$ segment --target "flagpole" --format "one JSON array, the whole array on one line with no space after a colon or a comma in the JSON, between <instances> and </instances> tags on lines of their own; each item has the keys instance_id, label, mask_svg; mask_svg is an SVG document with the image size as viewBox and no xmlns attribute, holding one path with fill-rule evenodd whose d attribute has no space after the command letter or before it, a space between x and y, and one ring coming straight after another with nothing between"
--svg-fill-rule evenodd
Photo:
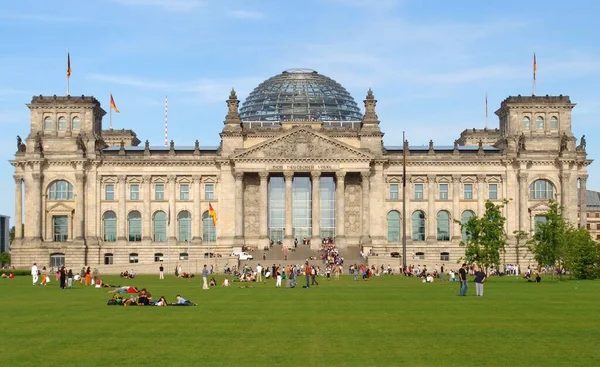
<instances>
[{"instance_id":1,"label":"flagpole","mask_svg":"<svg viewBox=\"0 0 600 367\"><path fill-rule=\"evenodd\" d=\"M537 65L535 51L533 54L533 71L532 90L532 95L535 96L536 94L536 77Z\"/></svg>"},{"instance_id":2,"label":"flagpole","mask_svg":"<svg viewBox=\"0 0 600 367\"><path fill-rule=\"evenodd\" d=\"M70 64L70 58L69 49L67 53L68 54L67 69L67 96L70 95L70 75L71 71Z\"/></svg>"},{"instance_id":3,"label":"flagpole","mask_svg":"<svg viewBox=\"0 0 600 367\"><path fill-rule=\"evenodd\" d=\"M403 164L402 187L403 185L402 193L403 197L402 204L402 263L403 267L402 271L404 271L406 264L406 151L408 147L406 143L405 137L405 133L403 130Z\"/></svg>"},{"instance_id":4,"label":"flagpole","mask_svg":"<svg viewBox=\"0 0 600 367\"><path fill-rule=\"evenodd\" d=\"M110 92L109 99L109 129L113 130L112 129L112 105L111 107L110 102L112 98L112 94Z\"/></svg>"},{"instance_id":5,"label":"flagpole","mask_svg":"<svg viewBox=\"0 0 600 367\"><path fill-rule=\"evenodd\" d=\"M486 91L485 102L485 128L489 127L488 126L488 96Z\"/></svg>"}]
</instances>

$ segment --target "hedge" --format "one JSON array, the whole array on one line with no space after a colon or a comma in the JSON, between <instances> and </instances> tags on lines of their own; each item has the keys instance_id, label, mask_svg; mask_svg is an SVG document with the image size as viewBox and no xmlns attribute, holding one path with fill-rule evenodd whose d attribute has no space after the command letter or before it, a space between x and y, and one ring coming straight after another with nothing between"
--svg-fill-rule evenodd
<instances>
[{"instance_id":1,"label":"hedge","mask_svg":"<svg viewBox=\"0 0 600 367\"><path fill-rule=\"evenodd\" d=\"M16 276L26 276L31 275L31 270L13 269L0 269L0 275L2 274L6 274L8 275L12 273L13 274Z\"/></svg>"}]
</instances>

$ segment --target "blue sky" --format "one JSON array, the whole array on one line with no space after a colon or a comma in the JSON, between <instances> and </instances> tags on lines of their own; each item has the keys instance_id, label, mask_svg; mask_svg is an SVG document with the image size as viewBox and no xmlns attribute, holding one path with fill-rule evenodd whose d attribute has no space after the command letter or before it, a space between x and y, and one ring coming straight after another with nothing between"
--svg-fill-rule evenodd
<instances>
[{"instance_id":1,"label":"blue sky","mask_svg":"<svg viewBox=\"0 0 600 367\"><path fill-rule=\"evenodd\" d=\"M133 128L142 142L148 138L153 146L164 143L164 95L169 95L169 137L178 145L192 145L197 138L201 145L217 145L226 109L225 100L233 86L242 101L260 82L289 68L311 68L340 82L361 105L369 86L374 90L386 145L400 145L404 129L411 145L426 144L432 138L436 145L451 145L464 128L485 127L485 93L490 107L489 128L498 126L493 112L508 95L531 94L532 52L537 54L537 95L569 95L577 105L573 112L573 132L577 138L586 133L589 158L600 158L600 132L596 124L600 109L600 52L597 16L600 12L600 1L570 1L567 7L563 1L528 1L366 0L225 0L154 0L42 1L25 0L0 2L0 127L4 133L0 137L0 190L9 194L0 203L0 213L14 216L14 191L13 170L8 161L14 157L16 135L28 135L28 103L33 95L60 95L66 93L66 53L69 48L72 62L71 95L95 95L108 111L108 97L111 91L121 112L113 115L113 128ZM600 189L600 176L592 164L587 188Z\"/></svg>"}]
</instances>

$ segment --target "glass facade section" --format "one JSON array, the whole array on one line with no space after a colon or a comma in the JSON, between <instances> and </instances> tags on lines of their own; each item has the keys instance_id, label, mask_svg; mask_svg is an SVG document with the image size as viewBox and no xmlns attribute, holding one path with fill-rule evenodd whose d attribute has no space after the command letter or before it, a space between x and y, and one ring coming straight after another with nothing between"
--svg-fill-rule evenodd
<instances>
[{"instance_id":1,"label":"glass facade section","mask_svg":"<svg viewBox=\"0 0 600 367\"><path fill-rule=\"evenodd\" d=\"M105 187L105 200L114 200L114 194L115 189L114 184L106 184Z\"/></svg>"},{"instance_id":2,"label":"glass facade section","mask_svg":"<svg viewBox=\"0 0 600 367\"><path fill-rule=\"evenodd\" d=\"M59 180L54 182L49 188L48 193L48 200L69 200L73 199L73 186L68 182L63 180Z\"/></svg>"},{"instance_id":3,"label":"glass facade section","mask_svg":"<svg viewBox=\"0 0 600 367\"><path fill-rule=\"evenodd\" d=\"M187 184L181 184L180 187L180 200L189 200L189 185Z\"/></svg>"},{"instance_id":4,"label":"glass facade section","mask_svg":"<svg viewBox=\"0 0 600 367\"><path fill-rule=\"evenodd\" d=\"M68 216L53 216L53 241L58 242L65 242L68 238Z\"/></svg>"},{"instance_id":5,"label":"glass facade section","mask_svg":"<svg viewBox=\"0 0 600 367\"><path fill-rule=\"evenodd\" d=\"M534 218L534 231L537 231L540 225L542 224L546 224L547 222L547 217L543 215L536 215ZM589 226L589 222L588 225ZM587 228L589 229L589 227Z\"/></svg>"},{"instance_id":6,"label":"glass facade section","mask_svg":"<svg viewBox=\"0 0 600 367\"><path fill-rule=\"evenodd\" d=\"M131 211L128 216L128 241L132 241L137 242L141 241L142 235L141 230L142 232L142 218L140 212L136 211Z\"/></svg>"},{"instance_id":7,"label":"glass facade section","mask_svg":"<svg viewBox=\"0 0 600 367\"><path fill-rule=\"evenodd\" d=\"M103 237L104 241L109 242L113 242L117 240L117 217L115 211L106 211L103 216Z\"/></svg>"},{"instance_id":8,"label":"glass facade section","mask_svg":"<svg viewBox=\"0 0 600 367\"><path fill-rule=\"evenodd\" d=\"M553 191L554 189L552 183L546 180L535 180L530 186L530 199L554 199L554 195Z\"/></svg>"},{"instance_id":9,"label":"glass facade section","mask_svg":"<svg viewBox=\"0 0 600 367\"><path fill-rule=\"evenodd\" d=\"M191 241L191 214L187 211L183 211L178 214L178 230L179 234L178 239L180 241Z\"/></svg>"},{"instance_id":10,"label":"glass facade section","mask_svg":"<svg viewBox=\"0 0 600 367\"><path fill-rule=\"evenodd\" d=\"M293 237L299 241L305 238L310 238L312 235L312 209L311 186L312 188L310 177L300 177L296 176L293 180L292 190L293 226Z\"/></svg>"},{"instance_id":11,"label":"glass facade section","mask_svg":"<svg viewBox=\"0 0 600 367\"><path fill-rule=\"evenodd\" d=\"M399 185L397 184L390 184L389 189L389 196L390 200L398 200L399 198Z\"/></svg>"},{"instance_id":12,"label":"glass facade section","mask_svg":"<svg viewBox=\"0 0 600 367\"><path fill-rule=\"evenodd\" d=\"M153 241L158 242L163 242L167 240L167 215L162 211L158 211L154 214L153 221Z\"/></svg>"},{"instance_id":13,"label":"glass facade section","mask_svg":"<svg viewBox=\"0 0 600 367\"><path fill-rule=\"evenodd\" d=\"M450 217L448 211L440 211L437 215L437 241L450 241L450 235L449 231L450 227Z\"/></svg>"},{"instance_id":14,"label":"glass facade section","mask_svg":"<svg viewBox=\"0 0 600 367\"><path fill-rule=\"evenodd\" d=\"M320 193L320 238L335 238L335 216L336 212L335 207L335 182L333 177L321 176L319 189Z\"/></svg>"},{"instance_id":15,"label":"glass facade section","mask_svg":"<svg viewBox=\"0 0 600 367\"><path fill-rule=\"evenodd\" d=\"M388 229L387 240L390 241L400 241L400 215L398 211L390 211L387 216L387 225Z\"/></svg>"},{"instance_id":16,"label":"glass facade section","mask_svg":"<svg viewBox=\"0 0 600 367\"><path fill-rule=\"evenodd\" d=\"M439 199L443 200L447 200L448 198L448 184L440 184L439 187Z\"/></svg>"},{"instance_id":17,"label":"glass facade section","mask_svg":"<svg viewBox=\"0 0 600 367\"><path fill-rule=\"evenodd\" d=\"M412 215L412 237L413 241L425 241L425 216L423 211L415 211Z\"/></svg>"},{"instance_id":18,"label":"glass facade section","mask_svg":"<svg viewBox=\"0 0 600 367\"><path fill-rule=\"evenodd\" d=\"M498 198L498 185L496 184L489 184L488 189L488 196L489 200L497 200Z\"/></svg>"},{"instance_id":19,"label":"glass facade section","mask_svg":"<svg viewBox=\"0 0 600 367\"><path fill-rule=\"evenodd\" d=\"M415 200L422 200L424 197L423 193L424 191L424 185L422 184L416 184L414 185L415 195Z\"/></svg>"},{"instance_id":20,"label":"glass facade section","mask_svg":"<svg viewBox=\"0 0 600 367\"><path fill-rule=\"evenodd\" d=\"M476 215L475 214L473 211L467 210L463 212L461 218L461 223L464 224L472 217ZM467 241L468 239L467 233L465 228L461 228L461 237L463 241Z\"/></svg>"},{"instance_id":21,"label":"glass facade section","mask_svg":"<svg viewBox=\"0 0 600 367\"><path fill-rule=\"evenodd\" d=\"M164 184L155 184L155 200L164 200L165 188Z\"/></svg>"},{"instance_id":22,"label":"glass facade section","mask_svg":"<svg viewBox=\"0 0 600 367\"><path fill-rule=\"evenodd\" d=\"M131 184L130 187L130 200L139 200L139 188L140 188L139 184Z\"/></svg>"},{"instance_id":23,"label":"glass facade section","mask_svg":"<svg viewBox=\"0 0 600 367\"><path fill-rule=\"evenodd\" d=\"M473 185L471 184L464 184L464 199L473 199Z\"/></svg>"},{"instance_id":24,"label":"glass facade section","mask_svg":"<svg viewBox=\"0 0 600 367\"><path fill-rule=\"evenodd\" d=\"M215 242L216 240L216 232L212 217L210 216L208 210L203 213L202 219L203 237L203 241L208 242Z\"/></svg>"},{"instance_id":25,"label":"glass facade section","mask_svg":"<svg viewBox=\"0 0 600 367\"><path fill-rule=\"evenodd\" d=\"M285 226L285 183L283 177L272 176L269 180L268 205L268 236L275 244L279 241L283 241Z\"/></svg>"},{"instance_id":26,"label":"glass facade section","mask_svg":"<svg viewBox=\"0 0 600 367\"><path fill-rule=\"evenodd\" d=\"M205 200L214 200L215 196L214 195L214 184L205 184Z\"/></svg>"}]
</instances>

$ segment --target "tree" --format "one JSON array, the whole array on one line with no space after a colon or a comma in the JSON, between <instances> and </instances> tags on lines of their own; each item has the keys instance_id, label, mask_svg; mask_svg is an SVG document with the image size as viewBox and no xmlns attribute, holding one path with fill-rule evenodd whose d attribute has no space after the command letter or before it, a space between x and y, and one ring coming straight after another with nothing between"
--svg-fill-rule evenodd
<instances>
[{"instance_id":1,"label":"tree","mask_svg":"<svg viewBox=\"0 0 600 367\"><path fill-rule=\"evenodd\" d=\"M580 279L596 279L599 275L600 245L591 238L587 229L581 228L577 229L573 227L568 232L568 250L565 259L565 266L570 272L571 276Z\"/></svg>"},{"instance_id":2,"label":"tree","mask_svg":"<svg viewBox=\"0 0 600 367\"><path fill-rule=\"evenodd\" d=\"M565 260L568 250L567 244L568 242L568 234L574 229L572 225L563 218L562 213L562 209L556 201L551 200L549 203L549 211L545 214L546 219L546 223L538 223L535 233L532 239L528 242L529 248L538 264L551 267L553 278L555 270L562 276L564 270Z\"/></svg>"},{"instance_id":3,"label":"tree","mask_svg":"<svg viewBox=\"0 0 600 367\"><path fill-rule=\"evenodd\" d=\"M528 237L528 233L524 231L520 230L516 230L512 233L515 235L516 241L516 249L517 265L520 265L519 261L520 257L520 249L521 241L527 238Z\"/></svg>"},{"instance_id":4,"label":"tree","mask_svg":"<svg viewBox=\"0 0 600 367\"><path fill-rule=\"evenodd\" d=\"M489 267L493 265L498 269L500 265L500 255L506 245L506 236L504 228L506 219L502 214L502 209L505 205L496 205L490 201L486 201L485 206L485 212L482 217L473 216L467 222L463 223L456 221L466 233L466 241L461 241L460 246L465 247L465 255L463 259L469 263L475 263L487 269Z\"/></svg>"},{"instance_id":5,"label":"tree","mask_svg":"<svg viewBox=\"0 0 600 367\"><path fill-rule=\"evenodd\" d=\"M0 264L6 264L10 265L11 263L11 254L7 252L2 252L4 253L0 253Z\"/></svg>"},{"instance_id":6,"label":"tree","mask_svg":"<svg viewBox=\"0 0 600 367\"><path fill-rule=\"evenodd\" d=\"M9 243L11 246L15 238L15 226L13 226L10 228L9 235Z\"/></svg>"}]
</instances>

